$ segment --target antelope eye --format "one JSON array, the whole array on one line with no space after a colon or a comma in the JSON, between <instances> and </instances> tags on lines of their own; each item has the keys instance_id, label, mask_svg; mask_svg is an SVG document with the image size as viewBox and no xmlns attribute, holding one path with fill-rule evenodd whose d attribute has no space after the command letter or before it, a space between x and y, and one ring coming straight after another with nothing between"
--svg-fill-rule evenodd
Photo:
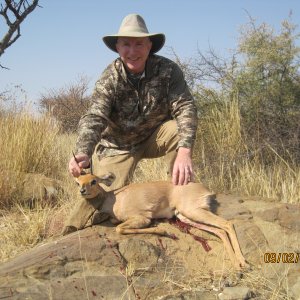
<instances>
[{"instance_id":1,"label":"antelope eye","mask_svg":"<svg viewBox=\"0 0 300 300\"><path fill-rule=\"evenodd\" d=\"M93 185L97 184L97 179L96 181L95 179L91 181L91 185Z\"/></svg>"}]
</instances>

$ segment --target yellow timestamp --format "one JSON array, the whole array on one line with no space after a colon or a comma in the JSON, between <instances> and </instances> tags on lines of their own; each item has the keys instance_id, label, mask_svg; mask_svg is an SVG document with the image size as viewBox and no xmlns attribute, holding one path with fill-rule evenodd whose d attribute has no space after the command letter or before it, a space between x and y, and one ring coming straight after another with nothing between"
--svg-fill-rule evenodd
<instances>
[{"instance_id":1,"label":"yellow timestamp","mask_svg":"<svg viewBox=\"0 0 300 300\"><path fill-rule=\"evenodd\" d=\"M294 252L289 253L285 252L281 253L266 252L265 254L264 252L264 262L267 263L298 263L300 259L300 253L292 253Z\"/></svg>"}]
</instances>

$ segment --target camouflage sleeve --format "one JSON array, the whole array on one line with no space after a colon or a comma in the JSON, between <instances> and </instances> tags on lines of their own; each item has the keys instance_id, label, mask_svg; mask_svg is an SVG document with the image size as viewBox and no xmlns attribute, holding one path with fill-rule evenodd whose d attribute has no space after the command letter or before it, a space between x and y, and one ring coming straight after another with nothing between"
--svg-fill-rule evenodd
<instances>
[{"instance_id":1,"label":"camouflage sleeve","mask_svg":"<svg viewBox=\"0 0 300 300\"><path fill-rule=\"evenodd\" d=\"M93 94L92 104L90 108L86 114L82 116L78 125L78 135L76 143L76 153L82 153L86 154L91 157L97 144L98 144L101 138L102 133L107 126L108 121L110 116L113 98L113 89L110 83L109 78L109 72L104 72L100 79L96 83L95 88Z\"/></svg>"},{"instance_id":2,"label":"camouflage sleeve","mask_svg":"<svg viewBox=\"0 0 300 300\"><path fill-rule=\"evenodd\" d=\"M173 118L176 119L178 128L179 139L178 147L192 148L195 140L197 127L197 110L194 101L193 97L190 92L185 80L183 73L177 64L174 64L174 66L170 80L169 95L169 102L171 106L171 113Z\"/></svg>"}]
</instances>

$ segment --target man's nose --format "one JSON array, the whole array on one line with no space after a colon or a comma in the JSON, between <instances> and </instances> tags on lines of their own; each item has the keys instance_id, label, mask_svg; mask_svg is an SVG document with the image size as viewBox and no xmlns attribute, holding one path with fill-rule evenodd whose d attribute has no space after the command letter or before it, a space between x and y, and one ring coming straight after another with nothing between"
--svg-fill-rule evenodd
<instances>
[{"instance_id":1,"label":"man's nose","mask_svg":"<svg viewBox=\"0 0 300 300\"><path fill-rule=\"evenodd\" d=\"M131 45L129 48L129 54L133 54L137 52L136 51L137 47L135 45Z\"/></svg>"}]
</instances>

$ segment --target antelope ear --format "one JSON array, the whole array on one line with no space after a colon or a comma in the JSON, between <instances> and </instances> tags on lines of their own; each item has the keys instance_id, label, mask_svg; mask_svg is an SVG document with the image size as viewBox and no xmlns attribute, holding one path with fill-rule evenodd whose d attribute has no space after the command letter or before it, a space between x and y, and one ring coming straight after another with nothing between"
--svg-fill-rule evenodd
<instances>
[{"instance_id":1,"label":"antelope ear","mask_svg":"<svg viewBox=\"0 0 300 300\"><path fill-rule=\"evenodd\" d=\"M105 184L106 186L110 186L112 184L116 177L115 176L113 173L109 173L105 175L104 175L99 178L99 182Z\"/></svg>"}]
</instances>

